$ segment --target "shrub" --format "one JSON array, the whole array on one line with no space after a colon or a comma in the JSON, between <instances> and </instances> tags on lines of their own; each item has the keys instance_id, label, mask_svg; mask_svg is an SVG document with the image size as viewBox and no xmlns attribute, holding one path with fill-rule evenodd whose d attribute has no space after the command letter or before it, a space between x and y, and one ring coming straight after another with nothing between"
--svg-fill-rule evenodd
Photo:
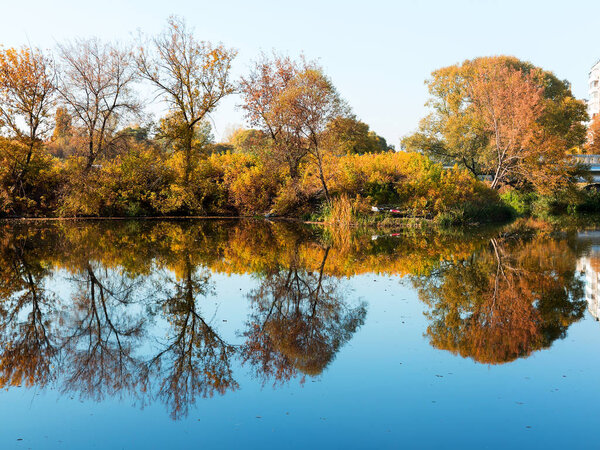
<instances>
[{"instance_id":1,"label":"shrub","mask_svg":"<svg viewBox=\"0 0 600 450\"><path fill-rule=\"evenodd\" d=\"M442 213L467 207L471 209L478 207L484 208L490 205L497 207L499 203L498 195L466 171L456 168L447 170L423 156L415 153L392 153L357 155L330 158L327 162L327 173L333 174L330 181L330 190L333 194L355 196L360 195L373 204L392 204L409 215L432 217Z\"/></svg>"},{"instance_id":2,"label":"shrub","mask_svg":"<svg viewBox=\"0 0 600 450\"><path fill-rule=\"evenodd\" d=\"M537 200L537 194L533 192L523 192L511 188L503 191L500 195L500 197L503 203L514 211L515 215L521 216L530 214L532 210L532 204Z\"/></svg>"},{"instance_id":3,"label":"shrub","mask_svg":"<svg viewBox=\"0 0 600 450\"><path fill-rule=\"evenodd\" d=\"M14 215L23 216L52 214L56 210L57 194L63 181L58 161L47 153L44 148L35 147L27 164L26 155L28 151L21 143L0 137L0 216L5 215L9 216Z\"/></svg>"},{"instance_id":4,"label":"shrub","mask_svg":"<svg viewBox=\"0 0 600 450\"><path fill-rule=\"evenodd\" d=\"M68 181L64 189L60 211L62 215L105 216L143 216L160 214L168 203L167 192L173 181L173 175L156 149L139 145L132 148L126 153L119 155L108 161L102 161L99 166L87 172L81 169L82 165L77 157L70 158L65 166L65 171Z\"/></svg>"}]
</instances>

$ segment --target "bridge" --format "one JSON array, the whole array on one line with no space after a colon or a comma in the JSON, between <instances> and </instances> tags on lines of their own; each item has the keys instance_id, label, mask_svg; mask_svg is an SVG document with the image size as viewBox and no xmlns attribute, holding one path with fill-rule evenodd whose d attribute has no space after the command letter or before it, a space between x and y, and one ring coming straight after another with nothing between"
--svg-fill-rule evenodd
<instances>
[{"instance_id":1,"label":"bridge","mask_svg":"<svg viewBox=\"0 0 600 450\"><path fill-rule=\"evenodd\" d=\"M596 184L600 183L600 155L591 155L579 154L572 157L578 162L589 166L589 172L592 177L592 183Z\"/></svg>"},{"instance_id":2,"label":"bridge","mask_svg":"<svg viewBox=\"0 0 600 450\"><path fill-rule=\"evenodd\" d=\"M592 155L588 154L574 154L576 155L571 155L576 162L587 165L589 167L588 172L592 178L591 183L587 180L581 179L580 182L598 189L600 189L600 154L596 154ZM492 176L488 175L480 175L479 178L481 180L486 180L491 181ZM455 166L448 164L444 164L444 169L450 169Z\"/></svg>"}]
</instances>

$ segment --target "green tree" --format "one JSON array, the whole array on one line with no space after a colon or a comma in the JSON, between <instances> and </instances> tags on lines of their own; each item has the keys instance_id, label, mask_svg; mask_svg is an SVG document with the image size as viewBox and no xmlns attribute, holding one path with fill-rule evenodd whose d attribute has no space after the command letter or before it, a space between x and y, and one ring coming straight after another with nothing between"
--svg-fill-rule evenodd
<instances>
[{"instance_id":1,"label":"green tree","mask_svg":"<svg viewBox=\"0 0 600 450\"><path fill-rule=\"evenodd\" d=\"M359 154L384 152L390 150L385 139L369 129L367 124L358 120L354 117L338 117L327 124L328 144L335 153L340 155L349 154Z\"/></svg>"}]
</instances>

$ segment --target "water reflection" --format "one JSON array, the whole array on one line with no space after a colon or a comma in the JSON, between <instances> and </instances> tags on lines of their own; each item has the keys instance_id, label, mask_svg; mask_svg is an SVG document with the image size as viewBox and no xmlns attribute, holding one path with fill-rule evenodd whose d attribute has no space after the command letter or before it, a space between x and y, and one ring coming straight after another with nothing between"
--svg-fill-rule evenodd
<instances>
[{"instance_id":1,"label":"water reflection","mask_svg":"<svg viewBox=\"0 0 600 450\"><path fill-rule=\"evenodd\" d=\"M479 362L495 364L508 362L528 355L537 350L548 347L557 339L565 337L568 326L583 317L585 306L582 281L576 276L576 255L566 239L552 239L542 233L532 236L527 232L515 233L510 230L492 239L466 259L447 261L436 267L434 275L416 277L414 281L421 298L429 306L427 336L433 346L469 357Z\"/></svg>"},{"instance_id":2,"label":"water reflection","mask_svg":"<svg viewBox=\"0 0 600 450\"><path fill-rule=\"evenodd\" d=\"M319 375L333 359L340 347L350 339L354 333L364 323L367 306L363 303L352 309L344 301L344 292L340 280L325 273L326 264L331 251L330 247L317 248L321 255L317 260L318 269L314 271L306 270L306 263L300 259L299 242L284 266L273 269L264 275L260 285L248 295L253 307L253 312L247 324L247 329L243 334L246 340L242 348L243 360L253 366L258 376L264 380L286 381L300 373L308 375Z\"/></svg>"},{"instance_id":3,"label":"water reflection","mask_svg":"<svg viewBox=\"0 0 600 450\"><path fill-rule=\"evenodd\" d=\"M237 383L232 376L231 361L237 351L235 347L225 341L203 316L201 303L212 289L211 276L209 271L194 264L187 246L182 251L182 261L178 263L175 271L176 275L162 274L160 281L162 286L157 289L158 296L155 300L162 311L170 326L167 340L162 343L162 350L150 359L146 365L146 371L159 381L158 396L168 405L174 418L186 413L190 405L194 404L196 398L210 396L216 393L222 394L237 387Z\"/></svg>"},{"instance_id":4,"label":"water reflection","mask_svg":"<svg viewBox=\"0 0 600 450\"><path fill-rule=\"evenodd\" d=\"M580 246L582 255L578 261L578 268L584 276L586 285L585 294L589 312L597 321L600 320L600 232L596 231L578 232L577 239Z\"/></svg>"},{"instance_id":5,"label":"water reflection","mask_svg":"<svg viewBox=\"0 0 600 450\"><path fill-rule=\"evenodd\" d=\"M260 383L276 385L322 375L367 319L367 299L355 299L347 278L366 273L394 276L413 285L424 304L428 323L425 333L432 346L484 363L505 363L550 346L554 340L564 338L570 325L584 316L586 301L578 269L593 272L598 250L575 233L553 234L543 224L517 223L500 230L489 230L475 235L409 232L394 236L344 233L291 224L256 222L192 222L144 221L140 222L0 223L0 386L57 386L62 392L97 401L110 397L126 398L141 406L157 400L165 404L173 419L184 417L199 399L234 391L240 387L239 370L249 370ZM250 311L232 336L226 336L215 322L212 306L220 291L215 274L243 275L253 287L243 295ZM598 302L595 293L587 299Z\"/></svg>"}]
</instances>

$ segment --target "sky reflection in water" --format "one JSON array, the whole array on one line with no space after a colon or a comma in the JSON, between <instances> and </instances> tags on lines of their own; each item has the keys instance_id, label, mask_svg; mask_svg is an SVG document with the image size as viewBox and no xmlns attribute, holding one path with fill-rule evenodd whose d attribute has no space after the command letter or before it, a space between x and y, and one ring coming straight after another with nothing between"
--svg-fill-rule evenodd
<instances>
[{"instance_id":1,"label":"sky reflection in water","mask_svg":"<svg viewBox=\"0 0 600 450\"><path fill-rule=\"evenodd\" d=\"M204 448L407 447L502 448L508 446L589 447L594 439L583 431L594 426L600 393L593 381L600 368L597 284L600 267L600 235L592 231L554 233L545 223L521 222L468 235L412 232L401 236L364 234L356 236L285 223L157 221L128 222L0 223L0 356L1 448Z\"/></svg>"}]
</instances>

